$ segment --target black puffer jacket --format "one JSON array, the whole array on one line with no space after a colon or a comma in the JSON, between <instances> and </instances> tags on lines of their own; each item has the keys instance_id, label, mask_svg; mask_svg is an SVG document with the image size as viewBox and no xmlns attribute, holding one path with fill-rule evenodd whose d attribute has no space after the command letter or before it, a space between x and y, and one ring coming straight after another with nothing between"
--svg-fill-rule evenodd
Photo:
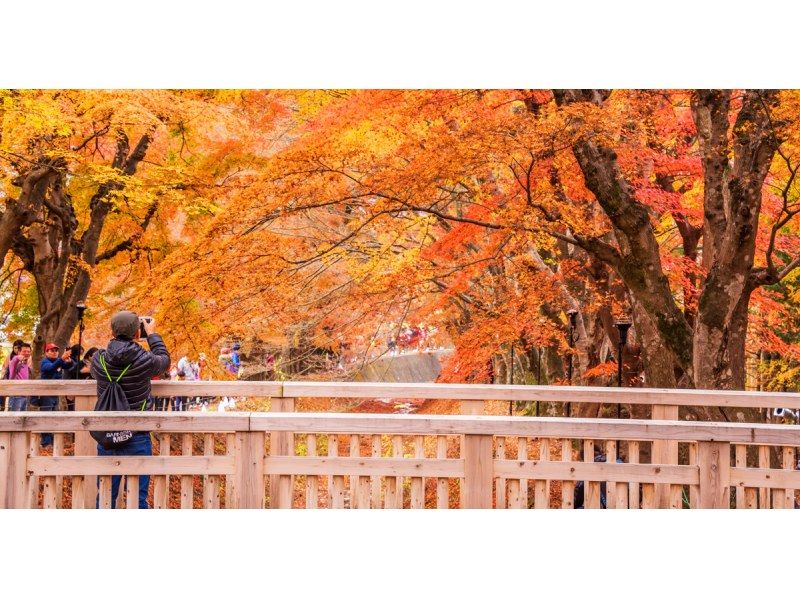
<instances>
[{"instance_id":1,"label":"black puffer jacket","mask_svg":"<svg viewBox=\"0 0 800 598\"><path fill-rule=\"evenodd\" d=\"M149 353L134 341L112 339L109 343L107 349L99 349L92 358L91 375L97 382L97 391L99 397L108 384L108 379L100 361L100 356L103 356L109 374L115 381L129 363L130 366L120 381L131 410L141 410L150 408L151 378L160 375L170 367L170 356L159 334L150 334L147 338L150 349Z\"/></svg>"}]
</instances>

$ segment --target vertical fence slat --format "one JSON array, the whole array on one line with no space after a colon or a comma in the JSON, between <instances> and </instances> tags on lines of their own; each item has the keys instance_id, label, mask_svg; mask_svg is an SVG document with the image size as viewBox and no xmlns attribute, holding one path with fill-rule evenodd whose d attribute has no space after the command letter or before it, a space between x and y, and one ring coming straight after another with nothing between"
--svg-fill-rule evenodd
<instances>
[{"instance_id":1,"label":"vertical fence slat","mask_svg":"<svg viewBox=\"0 0 800 598\"><path fill-rule=\"evenodd\" d=\"M611 482L606 482L606 509L617 509L617 499L616 484ZM609 464L615 464L617 456L616 445L616 441L608 440L605 443L606 462Z\"/></svg>"},{"instance_id":2,"label":"vertical fence slat","mask_svg":"<svg viewBox=\"0 0 800 598\"><path fill-rule=\"evenodd\" d=\"M85 509L85 499L84 476L72 476L71 480L72 500L71 509Z\"/></svg>"},{"instance_id":3,"label":"vertical fence slat","mask_svg":"<svg viewBox=\"0 0 800 598\"><path fill-rule=\"evenodd\" d=\"M236 493L236 475L227 475L225 479L225 508L227 509L234 508L235 497ZM236 456L236 438L234 433L226 433L226 456Z\"/></svg>"},{"instance_id":4,"label":"vertical fence slat","mask_svg":"<svg viewBox=\"0 0 800 598\"><path fill-rule=\"evenodd\" d=\"M747 468L746 459L747 449L746 445L737 445L735 447L735 466L738 468ZM746 509L746 491L744 487L740 485L737 485L735 491L736 495L735 497L736 509ZM697 446L693 442L691 446Z\"/></svg>"},{"instance_id":5,"label":"vertical fence slat","mask_svg":"<svg viewBox=\"0 0 800 598\"><path fill-rule=\"evenodd\" d=\"M102 509L110 509L112 502L111 492L112 476L108 475L99 476L99 507Z\"/></svg>"},{"instance_id":6,"label":"vertical fence slat","mask_svg":"<svg viewBox=\"0 0 800 598\"><path fill-rule=\"evenodd\" d=\"M387 486L391 491L387 490L387 503L390 508L402 509L404 500L403 476L387 479ZM394 458L403 458L404 454L403 447L403 440L402 436L392 436L392 454ZM390 496L393 500L393 503L390 499Z\"/></svg>"},{"instance_id":7,"label":"vertical fence slat","mask_svg":"<svg viewBox=\"0 0 800 598\"><path fill-rule=\"evenodd\" d=\"M549 509L549 480L535 480L534 485L534 505L536 509ZM541 438L538 440L539 448L539 461L549 461L550 457L549 453L550 443L549 438Z\"/></svg>"},{"instance_id":8,"label":"vertical fence slat","mask_svg":"<svg viewBox=\"0 0 800 598\"><path fill-rule=\"evenodd\" d=\"M507 487L508 497L507 508L514 509L518 509L522 508L521 499L521 479L507 479ZM524 439L517 437L517 459L519 454L519 448ZM510 446L507 446L503 458L509 459Z\"/></svg>"},{"instance_id":9,"label":"vertical fence slat","mask_svg":"<svg viewBox=\"0 0 800 598\"><path fill-rule=\"evenodd\" d=\"M153 491L153 505L155 509L166 509L169 505L169 475L160 476L154 476ZM170 452L170 434L159 434L159 456L169 456Z\"/></svg>"},{"instance_id":10,"label":"vertical fence slat","mask_svg":"<svg viewBox=\"0 0 800 598\"><path fill-rule=\"evenodd\" d=\"M64 456L65 438L65 433L55 433L53 440L53 456ZM56 500L57 508L63 508L63 476L56 476L55 484L56 488Z\"/></svg>"},{"instance_id":11,"label":"vertical fence slat","mask_svg":"<svg viewBox=\"0 0 800 598\"><path fill-rule=\"evenodd\" d=\"M38 476L32 475L29 478L29 483L28 487L29 493L27 507L34 509L39 508L40 480ZM34 432L30 434L30 441L28 447L28 456L30 457L39 456L40 450L41 434Z\"/></svg>"},{"instance_id":12,"label":"vertical fence slat","mask_svg":"<svg viewBox=\"0 0 800 598\"><path fill-rule=\"evenodd\" d=\"M269 475L270 508L292 508L292 502L293 476ZM270 455L275 456L294 456L294 433L290 431L281 431L270 433ZM295 398L272 397L270 401L270 412L295 412Z\"/></svg>"},{"instance_id":13,"label":"vertical fence slat","mask_svg":"<svg viewBox=\"0 0 800 598\"><path fill-rule=\"evenodd\" d=\"M786 470L795 470L795 447L784 446L782 449L782 467ZM795 492L794 489L785 489L783 493L784 508L789 509L794 509L794 496Z\"/></svg>"},{"instance_id":14,"label":"vertical fence slat","mask_svg":"<svg viewBox=\"0 0 800 598\"><path fill-rule=\"evenodd\" d=\"M758 446L758 463L759 468L766 469L770 468L769 446ZM758 490L758 503L760 509L770 509L770 489L761 487Z\"/></svg>"},{"instance_id":15,"label":"vertical fence slat","mask_svg":"<svg viewBox=\"0 0 800 598\"><path fill-rule=\"evenodd\" d=\"M316 509L318 506L318 477L315 475L307 475L306 496L306 509ZM306 439L307 451L307 455L314 458L317 454L317 449L316 434L308 434Z\"/></svg>"},{"instance_id":16,"label":"vertical fence slat","mask_svg":"<svg viewBox=\"0 0 800 598\"><path fill-rule=\"evenodd\" d=\"M57 509L57 499L56 476L42 476L41 480L43 487L43 500L42 505L44 509Z\"/></svg>"},{"instance_id":17,"label":"vertical fence slat","mask_svg":"<svg viewBox=\"0 0 800 598\"><path fill-rule=\"evenodd\" d=\"M497 509L503 509L507 508L506 491L506 486L507 486L505 478L499 477L495 479L495 503ZM497 436L495 442L495 446L496 454L498 459L506 459L506 438L503 436Z\"/></svg>"},{"instance_id":18,"label":"vertical fence slat","mask_svg":"<svg viewBox=\"0 0 800 598\"><path fill-rule=\"evenodd\" d=\"M343 509L345 505L345 477L341 475L332 475L329 480L330 486L329 485L330 503L332 508ZM328 444L328 455L334 459L338 457L338 435L330 434Z\"/></svg>"},{"instance_id":19,"label":"vertical fence slat","mask_svg":"<svg viewBox=\"0 0 800 598\"><path fill-rule=\"evenodd\" d=\"M447 478L437 478L437 509L449 509L449 486ZM437 436L437 459L447 459L447 436Z\"/></svg>"},{"instance_id":20,"label":"vertical fence slat","mask_svg":"<svg viewBox=\"0 0 800 598\"><path fill-rule=\"evenodd\" d=\"M97 444L87 431L77 431L74 435L74 456L97 456ZM83 486L84 497L82 502L83 508L94 509L96 504L98 489L96 475L87 475L83 477ZM77 395L75 398L75 407L76 411L92 411L96 402L96 395Z\"/></svg>"},{"instance_id":21,"label":"vertical fence slat","mask_svg":"<svg viewBox=\"0 0 800 598\"><path fill-rule=\"evenodd\" d=\"M218 508L219 492L219 476L215 475L203 475L203 509L210 509ZM204 456L213 457L215 449L214 433L205 433L203 443L203 452Z\"/></svg>"},{"instance_id":22,"label":"vertical fence slat","mask_svg":"<svg viewBox=\"0 0 800 598\"><path fill-rule=\"evenodd\" d=\"M528 509L528 478L520 478L519 483L519 498L520 508ZM520 460L528 460L528 437L519 437L517 445L517 458Z\"/></svg>"},{"instance_id":23,"label":"vertical fence slat","mask_svg":"<svg viewBox=\"0 0 800 598\"><path fill-rule=\"evenodd\" d=\"M631 509L640 509L640 484L637 482L630 482L628 485L628 507ZM628 462L632 464L640 462L640 445L638 441L628 441Z\"/></svg>"},{"instance_id":24,"label":"vertical fence slat","mask_svg":"<svg viewBox=\"0 0 800 598\"><path fill-rule=\"evenodd\" d=\"M338 457L338 435L334 434L328 434L328 456L334 459ZM327 482L329 503L333 508L334 484L334 476L328 476ZM342 506L335 508L344 508Z\"/></svg>"},{"instance_id":25,"label":"vertical fence slat","mask_svg":"<svg viewBox=\"0 0 800 598\"><path fill-rule=\"evenodd\" d=\"M126 475L127 482L126 499L126 508L131 509L139 509L139 483L140 479L138 475ZM120 494L122 493L120 489Z\"/></svg>"},{"instance_id":26,"label":"vertical fence slat","mask_svg":"<svg viewBox=\"0 0 800 598\"><path fill-rule=\"evenodd\" d=\"M689 487L689 504L690 508L695 509L699 508L699 485L691 484ZM689 443L689 464L693 466L698 466L697 455L697 442Z\"/></svg>"},{"instance_id":27,"label":"vertical fence slat","mask_svg":"<svg viewBox=\"0 0 800 598\"><path fill-rule=\"evenodd\" d=\"M412 509L424 509L424 477L411 477L411 503L410 505ZM419 435L414 437L415 458L420 459L424 458L424 437Z\"/></svg>"},{"instance_id":28,"label":"vertical fence slat","mask_svg":"<svg viewBox=\"0 0 800 598\"><path fill-rule=\"evenodd\" d=\"M652 443L652 457L651 461L653 464L678 465L678 442L671 440L654 440ZM656 496L657 508L674 508L674 495L670 484L656 484L655 488ZM679 420L679 410L677 405L652 405L652 419L657 420Z\"/></svg>"},{"instance_id":29,"label":"vertical fence slat","mask_svg":"<svg viewBox=\"0 0 800 598\"><path fill-rule=\"evenodd\" d=\"M601 507L600 496L600 482L584 481L584 509L598 509ZM583 444L584 450L584 462L594 463L594 440L584 440Z\"/></svg>"},{"instance_id":30,"label":"vertical fence slat","mask_svg":"<svg viewBox=\"0 0 800 598\"><path fill-rule=\"evenodd\" d=\"M381 480L380 476L371 476L370 481L370 506L374 509L378 509L382 507L381 488ZM381 435L372 435L372 449L371 454L372 458L377 459L381 457Z\"/></svg>"},{"instance_id":31,"label":"vertical fence slat","mask_svg":"<svg viewBox=\"0 0 800 598\"><path fill-rule=\"evenodd\" d=\"M574 508L574 494L575 482L566 480L562 482L562 509L570 509ZM572 439L561 439L561 458L562 462L570 462L573 460L572 449Z\"/></svg>"},{"instance_id":32,"label":"vertical fence slat","mask_svg":"<svg viewBox=\"0 0 800 598\"><path fill-rule=\"evenodd\" d=\"M189 475L182 475L180 480L181 498L181 509L193 509L193 476ZM183 433L181 436L181 454L184 456L191 456L193 448L193 439L191 433Z\"/></svg>"},{"instance_id":33,"label":"vertical fence slat","mask_svg":"<svg viewBox=\"0 0 800 598\"><path fill-rule=\"evenodd\" d=\"M360 480L358 475L351 475L348 480L349 484L350 506L351 509L357 509L362 507L359 504L359 494L358 489ZM356 434L351 434L349 438L349 453L350 457L360 457L360 436Z\"/></svg>"}]
</instances>

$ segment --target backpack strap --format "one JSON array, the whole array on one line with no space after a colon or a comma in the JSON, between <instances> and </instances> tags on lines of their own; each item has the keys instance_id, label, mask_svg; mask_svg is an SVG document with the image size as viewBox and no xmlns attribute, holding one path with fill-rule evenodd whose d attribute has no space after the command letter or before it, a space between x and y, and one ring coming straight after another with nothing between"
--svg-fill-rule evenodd
<instances>
[{"instance_id":1,"label":"backpack strap","mask_svg":"<svg viewBox=\"0 0 800 598\"><path fill-rule=\"evenodd\" d=\"M116 380L113 380L108 371L106 365L102 352L100 355L100 361L104 371L109 381L112 382L119 383L123 376L127 371L131 364L128 364L123 370Z\"/></svg>"},{"instance_id":2,"label":"backpack strap","mask_svg":"<svg viewBox=\"0 0 800 598\"><path fill-rule=\"evenodd\" d=\"M116 380L113 380L108 371L106 365L104 358L102 353L99 354L100 362L107 377L110 382L115 383L119 383L119 382L132 364L128 364L123 370ZM142 401L142 406L140 410L143 412L147 403L147 399Z\"/></svg>"}]
</instances>

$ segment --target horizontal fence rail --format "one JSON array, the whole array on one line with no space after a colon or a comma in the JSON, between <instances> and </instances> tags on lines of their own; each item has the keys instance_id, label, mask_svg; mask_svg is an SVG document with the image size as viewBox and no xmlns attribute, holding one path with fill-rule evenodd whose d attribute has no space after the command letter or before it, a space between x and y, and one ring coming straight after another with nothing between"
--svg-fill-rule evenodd
<instances>
[{"instance_id":1,"label":"horizontal fence rail","mask_svg":"<svg viewBox=\"0 0 800 598\"><path fill-rule=\"evenodd\" d=\"M178 396L233 396L287 398L319 397L324 398L379 399L401 400L410 399L433 400L543 402L626 404L639 405L777 408L800 408L800 393L638 388L465 384L413 383L312 382L187 381L152 381L152 395L157 397ZM92 380L36 380L32 381L0 381L0 396L75 395L96 395L96 383Z\"/></svg>"},{"instance_id":2,"label":"horizontal fence rail","mask_svg":"<svg viewBox=\"0 0 800 598\"><path fill-rule=\"evenodd\" d=\"M800 427L790 425L521 417L275 413L30 413L0 414L0 506L7 508L111 508L112 476L125 476L115 507L138 508L139 476L149 475L148 504L156 508L600 508L794 508L800 484L796 463ZM152 432L153 456L100 456L76 453L77 439L92 430L126 429ZM679 457L672 462L656 449L663 440L675 444ZM46 432L55 434L52 451L39 448L39 435Z\"/></svg>"}]
</instances>

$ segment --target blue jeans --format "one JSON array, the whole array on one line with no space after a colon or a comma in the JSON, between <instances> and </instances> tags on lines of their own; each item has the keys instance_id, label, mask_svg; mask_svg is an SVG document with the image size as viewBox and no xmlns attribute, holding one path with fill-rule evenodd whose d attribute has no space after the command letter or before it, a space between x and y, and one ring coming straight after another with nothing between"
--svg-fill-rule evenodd
<instances>
[{"instance_id":1,"label":"blue jeans","mask_svg":"<svg viewBox=\"0 0 800 598\"><path fill-rule=\"evenodd\" d=\"M41 396L39 399L39 411L56 411L58 404L58 398L54 396ZM53 445L53 433L41 433L41 446Z\"/></svg>"},{"instance_id":2,"label":"blue jeans","mask_svg":"<svg viewBox=\"0 0 800 598\"><path fill-rule=\"evenodd\" d=\"M152 456L152 444L151 437L149 432L136 432L130 442L126 445L117 449L107 450L98 444L98 456ZM150 475L141 475L139 478L139 509L148 509L147 500ZM112 476L112 510L115 506L119 490L121 476ZM98 496L96 508L99 508L99 496Z\"/></svg>"},{"instance_id":3,"label":"blue jeans","mask_svg":"<svg viewBox=\"0 0 800 598\"><path fill-rule=\"evenodd\" d=\"M28 403L28 396L13 396L9 398L9 411L26 411Z\"/></svg>"}]
</instances>

